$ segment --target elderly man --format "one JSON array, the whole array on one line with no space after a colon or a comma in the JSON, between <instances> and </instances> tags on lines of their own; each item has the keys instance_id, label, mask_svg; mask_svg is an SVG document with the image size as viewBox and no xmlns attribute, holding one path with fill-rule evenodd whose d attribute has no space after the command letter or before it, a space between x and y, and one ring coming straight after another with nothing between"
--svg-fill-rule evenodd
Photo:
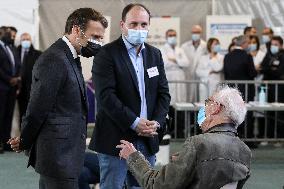
<instances>
[{"instance_id":1,"label":"elderly man","mask_svg":"<svg viewBox=\"0 0 284 189\"><path fill-rule=\"evenodd\" d=\"M250 175L251 150L237 137L237 127L244 121L247 110L239 91L229 87L224 87L212 95L205 103L205 107L199 111L198 121L203 132L203 134L198 135L188 138L177 158L167 165L163 166L160 170L156 170L152 169L141 153L136 150L131 143L121 140L121 144L116 147L121 149L120 156L126 159L129 168L143 188L150 189L154 188L159 189L165 188L170 189L182 188L197 189L215 189L224 188L228 186L239 189L242 188L245 182Z\"/></svg>"},{"instance_id":2,"label":"elderly man","mask_svg":"<svg viewBox=\"0 0 284 189\"><path fill-rule=\"evenodd\" d=\"M198 61L199 61L200 57L206 53L206 43L205 41L201 39L202 31L202 27L199 25L194 25L191 30L192 36L192 40L190 40L184 43L181 47L184 51L187 57L189 62L189 66L186 68L188 68L186 72L186 79L189 80L195 80L196 78L196 74L195 74ZM198 100L197 97L197 93L196 95L197 90L196 86L191 85L189 90L188 91L188 100L191 102Z\"/></svg>"}]
</instances>

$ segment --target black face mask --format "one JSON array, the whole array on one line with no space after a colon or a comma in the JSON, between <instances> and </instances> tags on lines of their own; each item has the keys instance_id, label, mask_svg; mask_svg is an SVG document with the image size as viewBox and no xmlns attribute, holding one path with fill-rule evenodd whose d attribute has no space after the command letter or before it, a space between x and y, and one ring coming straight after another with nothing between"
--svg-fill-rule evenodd
<instances>
[{"instance_id":1,"label":"black face mask","mask_svg":"<svg viewBox=\"0 0 284 189\"><path fill-rule=\"evenodd\" d=\"M7 45L11 45L14 44L14 40L11 38L11 34L9 32L7 33L3 36L1 40Z\"/></svg>"},{"instance_id":2,"label":"black face mask","mask_svg":"<svg viewBox=\"0 0 284 189\"><path fill-rule=\"evenodd\" d=\"M81 50L81 55L88 58L96 55L99 51L101 47L101 45L88 41L87 44L87 46L86 47L82 47Z\"/></svg>"}]
</instances>

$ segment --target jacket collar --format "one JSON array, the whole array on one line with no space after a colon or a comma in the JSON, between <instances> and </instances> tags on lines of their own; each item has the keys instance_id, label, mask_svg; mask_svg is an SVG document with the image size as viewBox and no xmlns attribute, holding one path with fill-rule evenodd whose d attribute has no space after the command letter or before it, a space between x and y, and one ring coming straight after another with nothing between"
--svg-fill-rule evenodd
<instances>
[{"instance_id":1,"label":"jacket collar","mask_svg":"<svg viewBox=\"0 0 284 189\"><path fill-rule=\"evenodd\" d=\"M214 126L206 131L205 133L213 133L220 132L231 133L235 135L236 137L237 135L237 129L235 128L235 124L231 123L221 123L223 124L219 124L215 126Z\"/></svg>"}]
</instances>

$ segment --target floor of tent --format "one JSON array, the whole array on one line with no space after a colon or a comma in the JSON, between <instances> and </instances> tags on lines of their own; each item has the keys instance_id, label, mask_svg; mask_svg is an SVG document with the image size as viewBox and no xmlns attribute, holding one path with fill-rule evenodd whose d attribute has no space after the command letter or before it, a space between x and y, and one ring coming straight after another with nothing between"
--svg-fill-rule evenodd
<instances>
[{"instance_id":1,"label":"floor of tent","mask_svg":"<svg viewBox=\"0 0 284 189\"><path fill-rule=\"evenodd\" d=\"M277 148L270 146L265 147L261 147L253 151L252 172L251 178L247 182L244 188L247 189L282 189L284 186L284 148ZM32 168L26 168L26 164L27 158L22 154L17 154L12 152L8 152L0 155L0 189L38 189L38 176ZM175 152L180 149L182 143L178 142L171 142L170 146L171 152Z\"/></svg>"}]
</instances>

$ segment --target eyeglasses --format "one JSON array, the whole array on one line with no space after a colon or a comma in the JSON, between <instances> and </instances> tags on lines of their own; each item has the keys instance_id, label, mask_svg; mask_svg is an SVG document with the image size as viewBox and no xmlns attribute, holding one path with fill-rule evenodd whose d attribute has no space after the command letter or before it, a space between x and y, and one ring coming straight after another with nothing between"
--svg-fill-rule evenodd
<instances>
[{"instance_id":1,"label":"eyeglasses","mask_svg":"<svg viewBox=\"0 0 284 189\"><path fill-rule=\"evenodd\" d=\"M209 106L209 102L214 102L212 103L210 105L212 105L214 103L218 104L219 105L225 107L224 105L220 103L215 101L212 99L209 98L205 100L205 106L208 106L208 104Z\"/></svg>"}]
</instances>

